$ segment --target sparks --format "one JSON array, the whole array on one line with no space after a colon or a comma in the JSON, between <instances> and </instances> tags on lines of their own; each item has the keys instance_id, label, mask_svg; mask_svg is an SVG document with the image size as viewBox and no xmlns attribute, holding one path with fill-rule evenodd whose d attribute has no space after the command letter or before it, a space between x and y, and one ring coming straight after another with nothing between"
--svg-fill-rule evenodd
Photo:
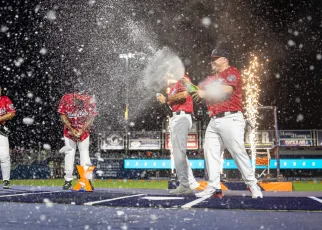
<instances>
[{"instance_id":1,"label":"sparks","mask_svg":"<svg viewBox=\"0 0 322 230\"><path fill-rule=\"evenodd\" d=\"M259 96L260 88L259 90L260 79L259 75L261 70L262 65L259 64L258 59L255 55L251 55L251 60L248 67L243 72L243 76L245 92L246 99L244 103L246 119L252 124L252 128L249 134L249 137L251 146L252 166L255 171L256 159L256 147L257 143L256 134L258 128L258 124L257 120L259 112L258 113L259 101Z\"/></svg>"}]
</instances>

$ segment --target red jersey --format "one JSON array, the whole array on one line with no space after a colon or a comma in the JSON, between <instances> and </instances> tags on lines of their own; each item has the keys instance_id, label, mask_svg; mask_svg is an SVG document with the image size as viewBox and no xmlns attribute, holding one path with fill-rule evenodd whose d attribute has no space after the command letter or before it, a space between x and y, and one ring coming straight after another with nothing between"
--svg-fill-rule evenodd
<instances>
[{"instance_id":1,"label":"red jersey","mask_svg":"<svg viewBox=\"0 0 322 230\"><path fill-rule=\"evenodd\" d=\"M169 102L169 104L171 107L173 112L182 111L189 112L187 113L192 113L193 111L193 100L190 94L184 101L179 103L177 102L173 103ZM187 90L180 80L178 80L175 84L175 85L171 87L168 95L171 96L172 96L176 94ZM187 78L190 80L188 76L184 76Z\"/></svg>"},{"instance_id":2,"label":"red jersey","mask_svg":"<svg viewBox=\"0 0 322 230\"><path fill-rule=\"evenodd\" d=\"M0 96L0 117L10 112L16 113L15 107L14 106L12 102L9 98L10 97L4 96ZM5 123L5 121L4 121L0 124L4 125Z\"/></svg>"},{"instance_id":3,"label":"red jersey","mask_svg":"<svg viewBox=\"0 0 322 230\"><path fill-rule=\"evenodd\" d=\"M79 130L82 129L85 125L87 120L92 117L94 117L98 114L96 110L96 103L95 99L86 94L71 93L63 96L59 104L58 109L58 113L65 115L66 115L73 129ZM73 139L73 138L70 132L67 128L68 127L64 126L64 136L69 137L67 138ZM87 130L81 135L80 140L82 141L88 137L91 131ZM84 106L80 107L76 104L74 96L75 98L84 102Z\"/></svg>"},{"instance_id":4,"label":"red jersey","mask_svg":"<svg viewBox=\"0 0 322 230\"><path fill-rule=\"evenodd\" d=\"M211 75L207 77L205 81L200 84L201 89L205 89L213 84L217 84L228 85L233 87L233 91L229 98L225 101L212 104L207 100L209 115L210 117L215 116L220 113L232 111L243 111L242 106L242 80L239 71L234 67L230 67L216 75Z\"/></svg>"}]
</instances>

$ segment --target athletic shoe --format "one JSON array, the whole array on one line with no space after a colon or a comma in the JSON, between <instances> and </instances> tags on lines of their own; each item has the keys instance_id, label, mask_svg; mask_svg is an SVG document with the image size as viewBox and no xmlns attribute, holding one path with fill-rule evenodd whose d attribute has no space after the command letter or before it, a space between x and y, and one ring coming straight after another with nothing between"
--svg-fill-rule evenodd
<instances>
[{"instance_id":1,"label":"athletic shoe","mask_svg":"<svg viewBox=\"0 0 322 230\"><path fill-rule=\"evenodd\" d=\"M249 189L252 194L252 198L256 198L255 199L259 198L263 198L263 195L260 188L257 184L251 184L253 185L249 185Z\"/></svg>"},{"instance_id":2,"label":"athletic shoe","mask_svg":"<svg viewBox=\"0 0 322 230\"><path fill-rule=\"evenodd\" d=\"M71 190L72 188L72 181L66 181L65 179L65 181L62 188L64 190Z\"/></svg>"},{"instance_id":3,"label":"athletic shoe","mask_svg":"<svg viewBox=\"0 0 322 230\"><path fill-rule=\"evenodd\" d=\"M180 184L177 188L169 192L169 194L176 194L174 195L181 194L192 194L192 191L189 187L187 188L184 187Z\"/></svg>"},{"instance_id":4,"label":"athletic shoe","mask_svg":"<svg viewBox=\"0 0 322 230\"><path fill-rule=\"evenodd\" d=\"M213 195L217 197L222 197L224 196L221 189L216 189L212 187L208 187L202 192L194 194L197 196L195 197L211 197Z\"/></svg>"},{"instance_id":5,"label":"athletic shoe","mask_svg":"<svg viewBox=\"0 0 322 230\"><path fill-rule=\"evenodd\" d=\"M196 181L193 182L193 183L189 185L190 189L193 190L198 188L199 186L200 188L200 184Z\"/></svg>"},{"instance_id":6,"label":"athletic shoe","mask_svg":"<svg viewBox=\"0 0 322 230\"><path fill-rule=\"evenodd\" d=\"M8 180L4 180L3 183L3 189L10 189L11 188L10 185L10 181Z\"/></svg>"}]
</instances>

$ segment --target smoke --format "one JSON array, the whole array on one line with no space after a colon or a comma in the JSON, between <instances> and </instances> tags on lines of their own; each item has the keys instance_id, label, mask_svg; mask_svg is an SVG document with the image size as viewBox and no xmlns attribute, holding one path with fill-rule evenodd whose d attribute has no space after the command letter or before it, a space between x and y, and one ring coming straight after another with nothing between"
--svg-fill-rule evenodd
<instances>
[{"instance_id":1,"label":"smoke","mask_svg":"<svg viewBox=\"0 0 322 230\"><path fill-rule=\"evenodd\" d=\"M183 63L177 55L167 47L165 47L158 51L152 56L148 60L147 65L143 72L143 81L146 87L151 88L153 87L156 91L159 91L167 85L167 80L170 78L178 80L184 77L184 72L185 72Z\"/></svg>"}]
</instances>

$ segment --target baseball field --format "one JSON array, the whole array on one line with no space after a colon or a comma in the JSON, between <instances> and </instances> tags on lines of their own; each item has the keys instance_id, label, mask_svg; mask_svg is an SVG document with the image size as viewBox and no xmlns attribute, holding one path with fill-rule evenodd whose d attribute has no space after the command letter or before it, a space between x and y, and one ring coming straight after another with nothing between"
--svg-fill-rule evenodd
<instances>
[{"instance_id":1,"label":"baseball field","mask_svg":"<svg viewBox=\"0 0 322 230\"><path fill-rule=\"evenodd\" d=\"M92 181L95 188L120 188L124 189L128 188L141 189L168 189L168 181L164 180L118 180L106 179L108 180L97 180ZM12 180L11 183L12 185L35 186L62 186L64 179L49 179L43 180ZM293 181L293 191L322 191L322 181ZM76 183L76 180L73 182Z\"/></svg>"}]
</instances>

